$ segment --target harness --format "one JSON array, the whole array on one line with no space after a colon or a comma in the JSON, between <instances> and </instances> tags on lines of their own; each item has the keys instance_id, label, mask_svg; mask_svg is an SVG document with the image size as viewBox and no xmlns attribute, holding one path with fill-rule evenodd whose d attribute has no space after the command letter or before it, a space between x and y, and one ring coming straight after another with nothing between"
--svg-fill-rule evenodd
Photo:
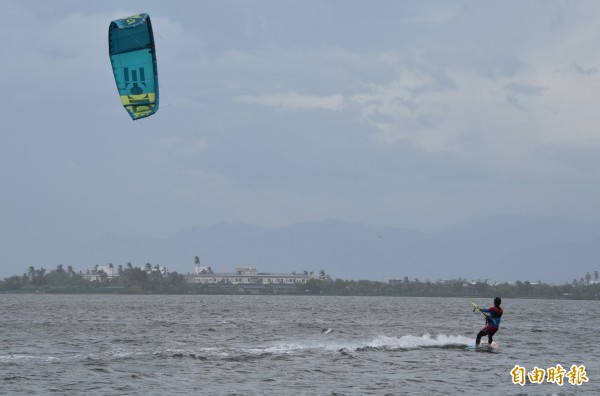
<instances>
[{"instance_id":1,"label":"harness","mask_svg":"<svg viewBox=\"0 0 600 396\"><path fill-rule=\"evenodd\" d=\"M496 307L496 310L491 310L489 316L484 314L486 318L486 324L495 328L500 327L495 325L491 318L501 318L503 313L503 309L499 307L494 306L495 309Z\"/></svg>"}]
</instances>

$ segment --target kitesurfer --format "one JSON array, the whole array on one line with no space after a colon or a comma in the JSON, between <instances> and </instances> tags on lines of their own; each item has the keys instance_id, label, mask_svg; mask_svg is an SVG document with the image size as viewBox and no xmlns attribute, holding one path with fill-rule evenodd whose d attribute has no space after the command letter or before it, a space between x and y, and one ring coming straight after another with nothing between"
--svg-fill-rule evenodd
<instances>
[{"instance_id":1,"label":"kitesurfer","mask_svg":"<svg viewBox=\"0 0 600 396\"><path fill-rule=\"evenodd\" d=\"M492 340L493 336L498 330L503 312L503 309L500 307L501 303L501 297L494 297L494 306L487 309L483 308L477 306L476 308L480 310L486 317L486 326L477 334L476 341L476 347L478 347L481 339L484 335L488 335L488 345L492 346Z\"/></svg>"}]
</instances>

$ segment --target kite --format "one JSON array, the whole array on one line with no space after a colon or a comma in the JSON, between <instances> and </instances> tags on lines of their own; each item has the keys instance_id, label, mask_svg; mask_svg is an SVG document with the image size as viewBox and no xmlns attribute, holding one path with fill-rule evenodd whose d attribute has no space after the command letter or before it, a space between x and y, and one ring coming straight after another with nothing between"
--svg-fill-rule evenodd
<instances>
[{"instance_id":1,"label":"kite","mask_svg":"<svg viewBox=\"0 0 600 396\"><path fill-rule=\"evenodd\" d=\"M133 120L139 119L150 116L158 111L159 99L157 65L152 26L149 15L143 13L112 21L109 28L109 55L117 88L123 105Z\"/></svg>"}]
</instances>

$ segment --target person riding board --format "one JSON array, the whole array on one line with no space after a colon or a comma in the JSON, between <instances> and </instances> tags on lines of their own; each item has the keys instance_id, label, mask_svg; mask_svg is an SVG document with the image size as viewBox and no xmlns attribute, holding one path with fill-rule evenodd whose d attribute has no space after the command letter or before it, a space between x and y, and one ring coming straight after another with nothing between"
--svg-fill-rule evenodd
<instances>
[{"instance_id":1,"label":"person riding board","mask_svg":"<svg viewBox=\"0 0 600 396\"><path fill-rule=\"evenodd\" d=\"M484 335L488 335L488 345L492 346L493 335L498 331L500 323L503 310L500 306L501 302L501 298L495 296L494 301L494 306L487 309L482 308L478 306L475 307L486 316L486 326L477 334L476 341L476 347L478 347L481 339Z\"/></svg>"}]
</instances>

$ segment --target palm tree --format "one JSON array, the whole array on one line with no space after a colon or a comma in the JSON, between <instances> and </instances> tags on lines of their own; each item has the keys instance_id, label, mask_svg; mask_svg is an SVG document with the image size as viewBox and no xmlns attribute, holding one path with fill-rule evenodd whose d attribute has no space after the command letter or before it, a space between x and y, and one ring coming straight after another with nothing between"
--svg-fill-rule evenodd
<instances>
[{"instance_id":1,"label":"palm tree","mask_svg":"<svg viewBox=\"0 0 600 396\"><path fill-rule=\"evenodd\" d=\"M100 271L99 273L100 277L100 282L103 283L108 280L108 276L105 271L101 270Z\"/></svg>"},{"instance_id":2,"label":"palm tree","mask_svg":"<svg viewBox=\"0 0 600 396\"><path fill-rule=\"evenodd\" d=\"M35 270L34 272L34 276L32 280L32 283L35 285L41 285L43 284L45 280L44 275L45 277L46 270L43 268L38 269L40 270Z\"/></svg>"}]
</instances>

